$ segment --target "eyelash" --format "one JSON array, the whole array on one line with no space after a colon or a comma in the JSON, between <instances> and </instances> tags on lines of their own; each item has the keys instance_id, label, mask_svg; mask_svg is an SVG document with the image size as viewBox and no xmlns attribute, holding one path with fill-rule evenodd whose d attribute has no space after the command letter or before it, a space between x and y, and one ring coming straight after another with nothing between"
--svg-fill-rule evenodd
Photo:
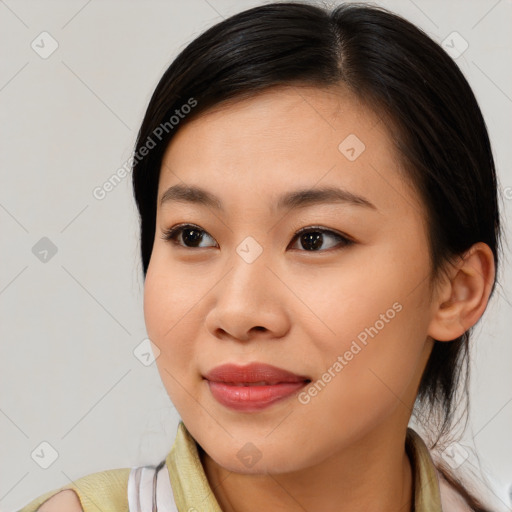
<instances>
[{"instance_id":1,"label":"eyelash","mask_svg":"<svg viewBox=\"0 0 512 512\"><path fill-rule=\"evenodd\" d=\"M356 243L354 240L345 235L320 226L310 226L301 229L294 234L293 241L301 235L309 233L321 233L330 235L337 239L342 243L335 247L325 250L312 251L304 250L300 250L300 252L306 252L310 253L315 252L325 252L342 249ZM165 230L161 238L172 243L177 246L182 248L191 250L204 249L207 247L188 247L175 241L176 236L182 233L187 228L192 228L196 231L204 233L208 233L206 231L195 225L191 224L180 224Z\"/></svg>"}]
</instances>

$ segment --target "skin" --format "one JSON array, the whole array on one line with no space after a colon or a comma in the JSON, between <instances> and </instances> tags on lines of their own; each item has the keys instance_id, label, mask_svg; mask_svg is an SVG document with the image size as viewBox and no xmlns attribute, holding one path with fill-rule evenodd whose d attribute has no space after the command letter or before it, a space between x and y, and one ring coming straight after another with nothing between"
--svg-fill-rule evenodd
<instances>
[{"instance_id":1,"label":"skin","mask_svg":"<svg viewBox=\"0 0 512 512\"><path fill-rule=\"evenodd\" d=\"M68 489L59 492L43 503L37 510L37 512L84 512L77 494L74 490Z\"/></svg>"},{"instance_id":2,"label":"skin","mask_svg":"<svg viewBox=\"0 0 512 512\"><path fill-rule=\"evenodd\" d=\"M425 212L418 194L404 179L386 126L377 115L344 90L305 87L278 87L242 101L225 104L180 127L166 151L160 174L155 241L145 282L144 313L148 335L161 352L156 361L163 382L186 427L205 452L201 458L206 475L223 512L322 510L326 512L409 511L413 500L411 465L405 451L406 431L422 374L435 340L450 342L475 323L485 310L494 278L493 254L486 244L476 244L443 274L431 297L428 285L430 270ZM258 360L318 380L365 328L372 326L397 302L403 307L379 331L307 405L294 395L259 412L237 412L220 405L212 396L202 374L223 363L244 364ZM321 204L297 210L276 211L273 206L281 194L300 188L312 189L331 184L367 198L377 209L345 204ZM180 201L159 205L163 191L175 184L199 185L219 197L226 211ZM301 228L316 225L351 237L356 243L346 246L324 231L323 245L311 252L294 234ZM204 231L200 249L178 235L178 246L162 238L164 230L181 223L192 223ZM365 150L352 162L338 150L338 145L351 133L365 143ZM235 251L248 235L255 239L264 252L250 264ZM246 443L252 443L261 454L260 460L249 468L236 455Z\"/></svg>"}]
</instances>

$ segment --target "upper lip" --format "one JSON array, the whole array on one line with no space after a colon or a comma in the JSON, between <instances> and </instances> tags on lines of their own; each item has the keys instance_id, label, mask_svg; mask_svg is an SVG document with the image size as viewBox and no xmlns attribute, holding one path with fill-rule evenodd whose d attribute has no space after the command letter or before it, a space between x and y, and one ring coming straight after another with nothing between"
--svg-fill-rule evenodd
<instances>
[{"instance_id":1,"label":"upper lip","mask_svg":"<svg viewBox=\"0 0 512 512\"><path fill-rule=\"evenodd\" d=\"M233 364L225 364L218 366L207 372L204 376L207 380L215 382L238 383L247 383L264 382L270 384L310 381L309 377L295 374L289 371L264 363L254 362L244 366L240 366Z\"/></svg>"}]
</instances>

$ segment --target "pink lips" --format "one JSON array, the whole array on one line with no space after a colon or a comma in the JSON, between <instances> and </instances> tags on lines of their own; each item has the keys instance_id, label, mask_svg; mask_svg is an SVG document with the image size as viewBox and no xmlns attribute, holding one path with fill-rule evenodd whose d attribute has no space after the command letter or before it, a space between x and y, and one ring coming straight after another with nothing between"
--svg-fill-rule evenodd
<instances>
[{"instance_id":1,"label":"pink lips","mask_svg":"<svg viewBox=\"0 0 512 512\"><path fill-rule=\"evenodd\" d=\"M241 411L255 411L263 409L278 401L288 397L311 381L310 377L298 375L274 366L261 363L252 363L245 366L239 366L232 364L220 365L207 373L203 376L208 382L209 388L214 398L221 404L233 409Z\"/></svg>"}]
</instances>

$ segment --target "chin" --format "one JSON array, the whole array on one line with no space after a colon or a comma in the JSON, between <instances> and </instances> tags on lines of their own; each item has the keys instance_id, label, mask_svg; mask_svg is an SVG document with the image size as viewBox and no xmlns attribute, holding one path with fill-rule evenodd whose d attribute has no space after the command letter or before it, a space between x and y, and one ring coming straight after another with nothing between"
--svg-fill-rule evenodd
<instances>
[{"instance_id":1,"label":"chin","mask_svg":"<svg viewBox=\"0 0 512 512\"><path fill-rule=\"evenodd\" d=\"M304 468L310 465L306 459L297 457L298 452L292 445L286 450L270 447L258 448L250 442L243 445L239 450L233 450L231 445L226 451L219 451L219 444L215 445L213 450L209 453L209 457L214 460L216 464L220 466L226 470L240 474L255 475L290 473Z\"/></svg>"}]
</instances>

